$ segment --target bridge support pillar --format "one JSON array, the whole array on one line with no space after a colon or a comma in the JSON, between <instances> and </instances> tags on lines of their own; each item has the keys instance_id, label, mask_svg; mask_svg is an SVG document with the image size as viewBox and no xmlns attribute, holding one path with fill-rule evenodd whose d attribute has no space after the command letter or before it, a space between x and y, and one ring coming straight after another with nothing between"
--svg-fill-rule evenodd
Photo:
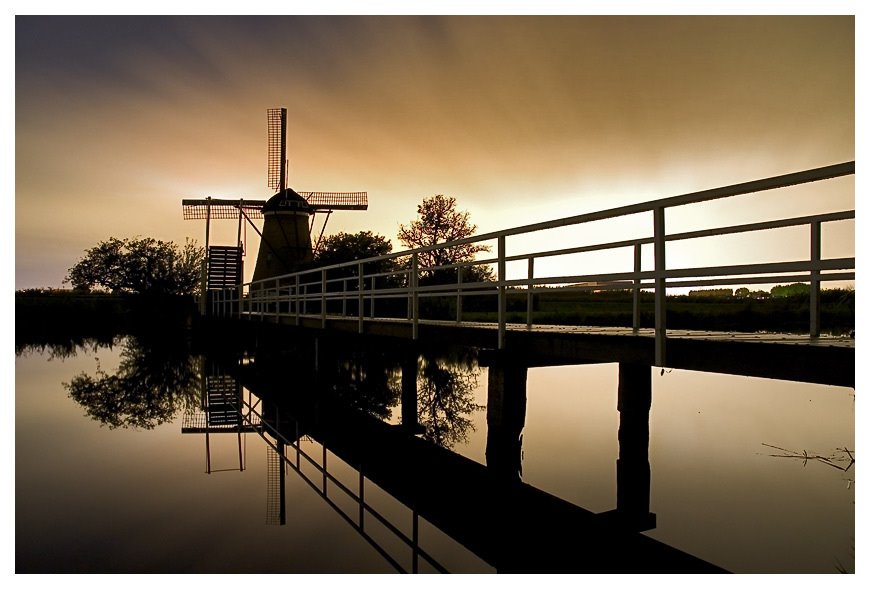
<instances>
[{"instance_id":1,"label":"bridge support pillar","mask_svg":"<svg viewBox=\"0 0 870 589\"><path fill-rule=\"evenodd\" d=\"M401 366L402 375L401 376L401 420L402 426L416 433L418 426L417 375L418 377L418 358L417 354L408 354L402 359Z\"/></svg>"},{"instance_id":2,"label":"bridge support pillar","mask_svg":"<svg viewBox=\"0 0 870 589\"><path fill-rule=\"evenodd\" d=\"M521 473L521 456L522 430L524 426L526 410L527 367L502 361L490 365L488 372L487 421L487 436L486 457L487 467L499 476L518 481Z\"/></svg>"},{"instance_id":3,"label":"bridge support pillar","mask_svg":"<svg viewBox=\"0 0 870 589\"><path fill-rule=\"evenodd\" d=\"M620 363L617 406L620 416L618 435L619 445L619 455L617 461L617 506L615 514L622 524L636 530L651 529L655 527L655 514L650 512L649 416L652 398L652 370L650 366L640 364Z\"/></svg>"}]
</instances>

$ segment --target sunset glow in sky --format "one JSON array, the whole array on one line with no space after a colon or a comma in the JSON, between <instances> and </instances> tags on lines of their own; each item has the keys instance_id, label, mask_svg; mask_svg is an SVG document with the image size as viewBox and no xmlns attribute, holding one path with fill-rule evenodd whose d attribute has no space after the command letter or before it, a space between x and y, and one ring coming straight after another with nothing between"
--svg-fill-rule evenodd
<instances>
[{"instance_id":1,"label":"sunset glow in sky","mask_svg":"<svg viewBox=\"0 0 870 589\"><path fill-rule=\"evenodd\" d=\"M651 16L581 17L17 17L15 26L15 288L57 287L86 249L109 237L149 236L183 243L186 236L204 242L204 223L182 220L181 199L202 197L266 199L266 108L288 108L289 185L299 191L368 191L369 211L336 212L326 232L371 230L392 240L395 251L403 249L396 238L399 224L411 221L422 198L436 194L453 195L483 232L855 160L855 20L854 16L690 17ZM712 204L673 222L688 229L757 219L787 201L787 216L855 208L854 181L849 178L779 196ZM232 244L237 233L234 221L215 223L211 243ZM825 245L825 255L854 255L854 236L846 235ZM246 268L250 279L259 242L248 229ZM675 264L695 254L674 252Z\"/></svg>"}]
</instances>

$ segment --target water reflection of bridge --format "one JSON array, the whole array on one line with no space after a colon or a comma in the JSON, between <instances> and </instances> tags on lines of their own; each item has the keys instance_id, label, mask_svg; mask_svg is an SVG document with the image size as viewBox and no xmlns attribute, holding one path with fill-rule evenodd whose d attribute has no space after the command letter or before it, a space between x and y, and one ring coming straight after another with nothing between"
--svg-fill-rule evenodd
<instances>
[{"instance_id":1,"label":"water reflection of bridge","mask_svg":"<svg viewBox=\"0 0 870 589\"><path fill-rule=\"evenodd\" d=\"M286 362L273 371L261 368L238 371L239 383L231 401L248 431L257 431L281 460L269 464L270 511L282 524L286 520L284 469L294 470L398 571L416 572L425 567L446 573L446 569L421 541L419 531L424 522L433 525L500 572L723 572L718 567L638 533L655 527L655 515L649 512L650 468L648 459L650 371L626 365L620 367L619 404L620 419L616 509L598 515L520 481L521 436L525 413L525 373L523 368L490 368L488 386L486 466L420 438L417 421L417 355L405 354L401 362L401 425L393 425L349 407L330 393L334 388L325 372L305 374L295 362L291 368L295 377L289 382ZM411 517L410 532L366 501L366 492L374 484L401 503ZM387 530L406 548L402 554L391 553L371 533L374 526ZM336 458L342 464L343 477L330 471ZM328 352L320 349L319 363L324 366ZM308 441L319 448L305 451ZM249 395L242 395L242 382Z\"/></svg>"}]
</instances>

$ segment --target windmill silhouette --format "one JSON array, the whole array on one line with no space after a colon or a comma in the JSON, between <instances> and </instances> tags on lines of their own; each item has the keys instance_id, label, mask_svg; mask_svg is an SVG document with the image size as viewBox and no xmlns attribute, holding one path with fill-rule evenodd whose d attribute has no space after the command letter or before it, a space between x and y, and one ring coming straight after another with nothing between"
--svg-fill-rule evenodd
<instances>
[{"instance_id":1,"label":"windmill silhouette","mask_svg":"<svg viewBox=\"0 0 870 589\"><path fill-rule=\"evenodd\" d=\"M261 237L253 281L261 280L293 272L303 268L312 260L314 251L319 244L330 216L335 210L367 210L367 192L297 192L287 186L286 134L287 120L287 108L267 109L267 136L268 144L267 181L268 187L277 191L269 200L223 199L186 199L182 201L184 219L204 219L206 223L206 240L207 257L203 275L204 290L209 291L236 287L243 282L243 265L244 245L242 241L243 220L250 224ZM211 219L233 219L238 218L238 244L231 246L215 246L208 244ZM317 241L312 248L311 234L317 213L326 213ZM264 219L262 232L254 223L254 219Z\"/></svg>"}]
</instances>

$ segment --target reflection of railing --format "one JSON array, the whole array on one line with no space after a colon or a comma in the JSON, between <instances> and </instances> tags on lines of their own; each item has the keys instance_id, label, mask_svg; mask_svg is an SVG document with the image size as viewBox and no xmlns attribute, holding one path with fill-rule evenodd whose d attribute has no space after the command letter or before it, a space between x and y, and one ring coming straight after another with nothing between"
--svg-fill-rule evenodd
<instances>
[{"instance_id":1,"label":"reflection of railing","mask_svg":"<svg viewBox=\"0 0 870 589\"><path fill-rule=\"evenodd\" d=\"M362 472L358 471L358 485L356 490L350 488L329 472L327 462L328 450L325 445L320 444L322 451L321 463L301 449L301 441L305 440L316 443L304 436L294 440L289 440L262 418L255 408L242 399L238 411L250 424L255 421L263 426L258 432L271 449L273 455L295 471L329 505L346 521L399 572L418 572L421 558L439 572L445 573L449 571L419 546L419 532L420 516L415 512L411 512L413 529L410 537L397 527L365 500L366 478ZM366 530L367 517L373 518L411 551L411 570L409 571L374 538ZM350 515L328 495L329 484L338 489L356 505L357 509L355 515ZM306 463L314 468L318 474L316 481L304 473ZM274 520L279 506L271 505L267 508L269 521ZM287 446L294 451L292 457L287 456ZM273 486L277 486L277 481L270 481ZM272 439L265 435L267 429ZM280 501L284 502L284 497L279 495ZM270 491L270 498L275 498Z\"/></svg>"},{"instance_id":2,"label":"reflection of railing","mask_svg":"<svg viewBox=\"0 0 870 589\"><path fill-rule=\"evenodd\" d=\"M324 325L328 316L357 319L361 333L365 319L378 318L408 321L415 339L421 319L420 298L439 298L454 301L457 325L463 323L463 304L470 296L495 298L499 346L504 348L508 297L525 299L526 329L532 329L534 321L533 295L555 286L567 290L629 289L633 294L633 329L640 328L640 291L651 290L655 295L654 310L656 365L664 365L666 332L666 289L698 286L768 284L780 282L801 282L810 284L809 334L819 336L820 282L854 280L855 257L821 258L822 224L855 219L853 210L677 233L667 233L664 212L677 207L854 174L854 161L841 164L775 177L494 232L447 243L267 279L220 292L213 302L212 313L219 316L234 314L267 318L319 317ZM665 243L786 228L809 227L808 260L670 269L665 264ZM507 239L560 228L641 214L649 214L650 233L632 239L507 255ZM594 274L574 274L564 270L553 276L536 275L535 260L560 259L577 254L621 250L630 252L634 267L629 271ZM423 253L471 244L485 245L494 242L497 254L494 258L425 268L419 264ZM496 281L467 280L474 267L496 265ZM446 284L425 284L421 279L436 272L453 276ZM653 246L653 269L642 269L642 246ZM507 278L507 264L524 266L520 278ZM374 305L378 302L394 299L406 303L399 313L395 304Z\"/></svg>"}]
</instances>

